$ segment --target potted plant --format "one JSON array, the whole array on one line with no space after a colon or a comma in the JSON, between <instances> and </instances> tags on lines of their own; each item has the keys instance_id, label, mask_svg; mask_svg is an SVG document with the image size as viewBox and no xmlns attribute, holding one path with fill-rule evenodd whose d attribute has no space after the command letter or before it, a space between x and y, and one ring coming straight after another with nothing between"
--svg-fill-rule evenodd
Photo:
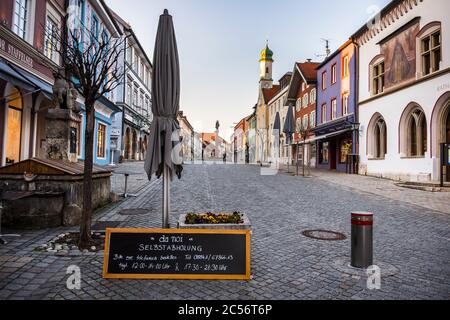
<instances>
[{"instance_id":1,"label":"potted plant","mask_svg":"<svg viewBox=\"0 0 450 320\"><path fill-rule=\"evenodd\" d=\"M214 229L225 230L229 229L234 230L251 230L251 225L247 215L243 214L239 212L229 213L216 213L208 212L206 213L190 213L181 215L178 224L178 229Z\"/></svg>"}]
</instances>

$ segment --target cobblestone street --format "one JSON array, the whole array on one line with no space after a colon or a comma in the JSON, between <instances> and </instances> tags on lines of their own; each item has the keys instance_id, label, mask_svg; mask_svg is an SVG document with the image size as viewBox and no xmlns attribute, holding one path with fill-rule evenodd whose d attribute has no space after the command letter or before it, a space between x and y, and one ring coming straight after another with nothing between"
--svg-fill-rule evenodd
<instances>
[{"instance_id":1,"label":"cobblestone street","mask_svg":"<svg viewBox=\"0 0 450 320\"><path fill-rule=\"evenodd\" d=\"M62 256L33 252L34 248L45 243L61 233L75 231L77 228L63 228L33 232L7 231L22 234L21 238L11 238L9 244L0 247L0 299L250 299L436 299L450 299L450 193L431 193L397 187L389 181L363 177L355 177L326 173L314 173L312 178L294 177L285 173L272 176L262 176L257 165L186 165L182 180L174 180L172 187L172 206L171 225L175 228L178 215L190 211L240 211L248 214L252 224L252 268L253 280L249 282L229 281L184 281L102 280L103 252ZM105 208L97 214L95 220L102 222L116 222L119 227L161 227L161 181L146 182L141 163L132 163L117 168L116 172L131 171L137 174L130 187L138 196ZM350 215L351 211L369 211L375 213L375 263L382 268L381 290L367 290L367 275L348 266L350 259ZM348 238L343 241L320 241L303 237L302 231L319 229L343 232ZM81 291L66 289L67 268L72 265L80 266L82 275ZM128 216L120 214L122 209L145 209L148 214ZM120 193L121 180L117 180L116 192Z\"/></svg>"}]
</instances>

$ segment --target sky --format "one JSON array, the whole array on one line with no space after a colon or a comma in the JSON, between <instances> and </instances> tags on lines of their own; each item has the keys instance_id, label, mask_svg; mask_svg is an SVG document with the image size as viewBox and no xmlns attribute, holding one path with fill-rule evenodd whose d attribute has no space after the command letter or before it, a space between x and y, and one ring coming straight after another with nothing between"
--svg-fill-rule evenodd
<instances>
[{"instance_id":1,"label":"sky","mask_svg":"<svg viewBox=\"0 0 450 320\"><path fill-rule=\"evenodd\" d=\"M382 9L390 0L270 0L106 0L107 4L121 16L125 21L129 22L150 58L152 59L155 38L160 14L167 8L173 17L180 59L181 75L181 97L180 106L197 132L213 132L217 119L221 124L221 136L226 139L231 136L235 124L253 112L252 107L257 103L259 79L259 55L267 40L271 49L274 53L273 78L276 82L287 72L293 70L295 61L302 62L309 58L319 62L324 59L325 45L322 39L329 39L331 50L334 51L373 16L376 10Z\"/></svg>"}]
</instances>

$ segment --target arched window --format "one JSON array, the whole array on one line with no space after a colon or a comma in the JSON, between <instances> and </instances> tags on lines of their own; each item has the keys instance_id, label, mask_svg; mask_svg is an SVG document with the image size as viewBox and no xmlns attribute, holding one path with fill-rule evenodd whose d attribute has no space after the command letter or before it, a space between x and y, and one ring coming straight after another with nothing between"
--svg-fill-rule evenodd
<instances>
[{"instance_id":1,"label":"arched window","mask_svg":"<svg viewBox=\"0 0 450 320\"><path fill-rule=\"evenodd\" d=\"M408 155L411 156L424 156L427 150L427 128L426 121L424 113L420 110L416 110L409 116L408 127L408 140L409 138Z\"/></svg>"},{"instance_id":2,"label":"arched window","mask_svg":"<svg viewBox=\"0 0 450 320\"><path fill-rule=\"evenodd\" d=\"M370 90L372 95L375 95L383 93L385 88L385 64L383 55L378 55L370 62L369 67L369 73L371 81L369 84Z\"/></svg>"},{"instance_id":3,"label":"arched window","mask_svg":"<svg viewBox=\"0 0 450 320\"><path fill-rule=\"evenodd\" d=\"M376 123L375 130L376 147L375 154L376 158L385 158L387 147L387 131L386 124L383 119L381 119Z\"/></svg>"},{"instance_id":4,"label":"arched window","mask_svg":"<svg viewBox=\"0 0 450 320\"><path fill-rule=\"evenodd\" d=\"M400 121L399 129L400 141L400 154L404 157L421 157L425 156L428 150L428 144L427 123L425 115L421 107L415 103L411 103L405 110Z\"/></svg>"},{"instance_id":5,"label":"arched window","mask_svg":"<svg viewBox=\"0 0 450 320\"><path fill-rule=\"evenodd\" d=\"M368 150L367 150L369 158L376 159L384 159L387 153L387 127L386 123L384 119L380 114L375 115L370 123L368 131Z\"/></svg>"}]
</instances>

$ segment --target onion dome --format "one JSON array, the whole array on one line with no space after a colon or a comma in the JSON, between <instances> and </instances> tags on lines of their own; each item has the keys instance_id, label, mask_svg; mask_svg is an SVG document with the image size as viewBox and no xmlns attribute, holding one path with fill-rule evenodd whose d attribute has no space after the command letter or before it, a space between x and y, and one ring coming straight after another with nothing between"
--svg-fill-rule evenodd
<instances>
[{"instance_id":1,"label":"onion dome","mask_svg":"<svg viewBox=\"0 0 450 320\"><path fill-rule=\"evenodd\" d=\"M268 45L268 43L267 41L266 47L261 51L260 58L260 62L266 61L270 61L273 62L273 51L271 51Z\"/></svg>"}]
</instances>

